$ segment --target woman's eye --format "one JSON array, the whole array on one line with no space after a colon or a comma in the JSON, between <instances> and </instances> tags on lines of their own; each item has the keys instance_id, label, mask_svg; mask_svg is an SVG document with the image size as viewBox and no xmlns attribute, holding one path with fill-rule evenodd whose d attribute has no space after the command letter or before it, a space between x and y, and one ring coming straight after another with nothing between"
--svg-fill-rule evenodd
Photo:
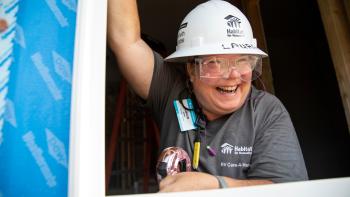
<instances>
[{"instance_id":1,"label":"woman's eye","mask_svg":"<svg viewBox=\"0 0 350 197\"><path fill-rule=\"evenodd\" d=\"M211 60L207 62L208 65L212 65L216 64L216 61L215 60Z\"/></svg>"},{"instance_id":2,"label":"woman's eye","mask_svg":"<svg viewBox=\"0 0 350 197\"><path fill-rule=\"evenodd\" d=\"M222 60L216 60L216 64L223 64L224 61Z\"/></svg>"},{"instance_id":3,"label":"woman's eye","mask_svg":"<svg viewBox=\"0 0 350 197\"><path fill-rule=\"evenodd\" d=\"M250 62L248 58L243 58L236 60L236 64L240 65L241 64L245 65L243 64L249 64L249 62Z\"/></svg>"}]
</instances>

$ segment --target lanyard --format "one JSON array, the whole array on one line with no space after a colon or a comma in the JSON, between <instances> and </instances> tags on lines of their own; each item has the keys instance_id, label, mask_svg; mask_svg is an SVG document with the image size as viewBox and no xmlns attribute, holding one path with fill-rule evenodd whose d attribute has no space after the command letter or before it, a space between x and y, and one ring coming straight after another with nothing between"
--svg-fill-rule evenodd
<instances>
[{"instance_id":1,"label":"lanyard","mask_svg":"<svg viewBox=\"0 0 350 197\"><path fill-rule=\"evenodd\" d=\"M204 115L202 113L197 116L197 118L195 124L197 127L195 135L194 145L192 162L192 166L194 170L196 170L198 169L200 154L201 136L201 132L205 132L206 123L206 119Z\"/></svg>"}]
</instances>

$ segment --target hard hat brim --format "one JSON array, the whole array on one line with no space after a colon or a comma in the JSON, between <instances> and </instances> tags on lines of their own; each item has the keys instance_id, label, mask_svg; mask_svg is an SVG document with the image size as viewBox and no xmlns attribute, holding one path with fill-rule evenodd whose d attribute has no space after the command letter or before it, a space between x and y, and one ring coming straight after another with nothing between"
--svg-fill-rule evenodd
<instances>
[{"instance_id":1,"label":"hard hat brim","mask_svg":"<svg viewBox=\"0 0 350 197\"><path fill-rule=\"evenodd\" d=\"M202 46L198 47L194 47L185 49L178 50L173 53L167 57L166 56L165 61L170 62L185 62L191 57L207 55L231 54L244 54L259 55L262 57L267 57L268 55L264 52L261 50L257 48L239 48L223 49L223 47L216 47L218 46L212 47L207 47Z\"/></svg>"}]
</instances>

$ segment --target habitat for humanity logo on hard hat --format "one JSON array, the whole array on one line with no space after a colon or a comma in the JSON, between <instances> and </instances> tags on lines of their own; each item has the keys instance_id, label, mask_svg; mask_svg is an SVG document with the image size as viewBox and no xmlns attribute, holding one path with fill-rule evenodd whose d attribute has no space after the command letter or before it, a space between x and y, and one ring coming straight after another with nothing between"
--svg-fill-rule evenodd
<instances>
[{"instance_id":1,"label":"habitat for humanity logo on hard hat","mask_svg":"<svg viewBox=\"0 0 350 197\"><path fill-rule=\"evenodd\" d=\"M226 18L228 27L227 30L227 36L230 37L239 37L244 36L243 34L243 30L242 30L240 25L241 23L241 19L232 15L229 15L224 18L225 20Z\"/></svg>"},{"instance_id":2,"label":"habitat for humanity logo on hard hat","mask_svg":"<svg viewBox=\"0 0 350 197\"><path fill-rule=\"evenodd\" d=\"M182 24L181 24L178 32L178 36L177 43L178 45L183 43L185 42L184 37L185 39L185 30L184 30L187 26L187 22Z\"/></svg>"}]
</instances>

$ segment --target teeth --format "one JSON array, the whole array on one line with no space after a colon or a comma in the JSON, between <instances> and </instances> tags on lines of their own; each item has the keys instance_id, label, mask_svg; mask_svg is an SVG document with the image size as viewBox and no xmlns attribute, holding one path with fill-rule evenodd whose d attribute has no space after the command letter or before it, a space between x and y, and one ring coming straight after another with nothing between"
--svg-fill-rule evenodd
<instances>
[{"instance_id":1,"label":"teeth","mask_svg":"<svg viewBox=\"0 0 350 197\"><path fill-rule=\"evenodd\" d=\"M224 87L217 87L216 89L222 93L233 93L237 90L237 86L229 86L231 87L226 86Z\"/></svg>"},{"instance_id":2,"label":"teeth","mask_svg":"<svg viewBox=\"0 0 350 197\"><path fill-rule=\"evenodd\" d=\"M218 87L221 89L225 91L234 91L237 87L238 86L234 86L232 87Z\"/></svg>"}]
</instances>

